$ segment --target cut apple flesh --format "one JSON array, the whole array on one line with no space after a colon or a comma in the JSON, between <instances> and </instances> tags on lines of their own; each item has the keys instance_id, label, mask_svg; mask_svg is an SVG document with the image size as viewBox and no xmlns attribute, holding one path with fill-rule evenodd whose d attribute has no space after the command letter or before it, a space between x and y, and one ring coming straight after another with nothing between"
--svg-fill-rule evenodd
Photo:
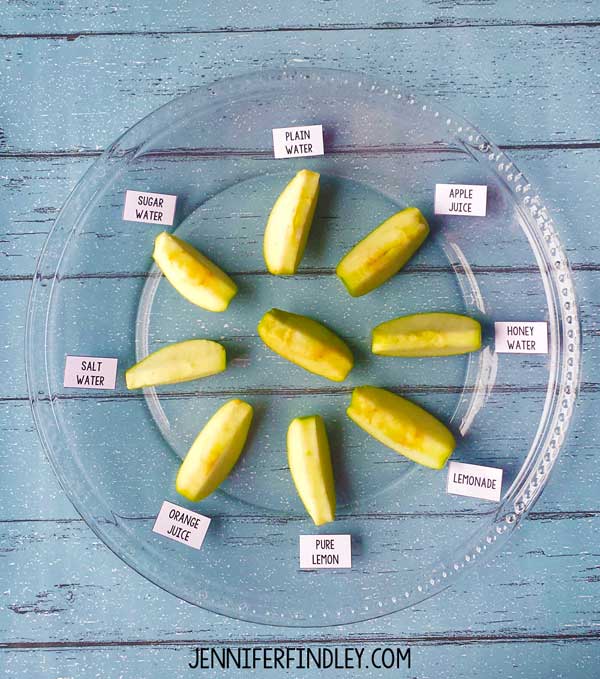
<instances>
[{"instance_id":1,"label":"cut apple flesh","mask_svg":"<svg viewBox=\"0 0 600 679\"><path fill-rule=\"evenodd\" d=\"M226 355L225 348L220 344L210 340L197 339L184 341L167 346L152 353L126 371L125 376L127 388L132 389L189 381L218 373L226 369Z\"/></svg>"},{"instance_id":2,"label":"cut apple flesh","mask_svg":"<svg viewBox=\"0 0 600 679\"><path fill-rule=\"evenodd\" d=\"M410 357L424 357L460 354L476 351L481 348L481 327L479 322L469 317L448 313L421 313L402 317L382 323L373 330L372 341L372 352L379 355Z\"/></svg>"},{"instance_id":3,"label":"cut apple flesh","mask_svg":"<svg viewBox=\"0 0 600 679\"><path fill-rule=\"evenodd\" d=\"M335 381L343 381L353 367L353 356L345 342L322 324L307 317L276 309L270 309L262 318L258 325L259 336L268 347L281 356L309 371Z\"/></svg>"},{"instance_id":4,"label":"cut apple flesh","mask_svg":"<svg viewBox=\"0 0 600 679\"><path fill-rule=\"evenodd\" d=\"M290 424L287 435L288 462L293 480L299 496L316 526L334 521L336 504L334 481L328 440L324 422L319 415L295 418Z\"/></svg>"},{"instance_id":5,"label":"cut apple flesh","mask_svg":"<svg viewBox=\"0 0 600 679\"><path fill-rule=\"evenodd\" d=\"M207 497L225 480L241 454L246 441L253 415L253 408L248 403L234 398L219 408L210 419L194 441L179 470L176 481L176 491L191 501L198 501Z\"/></svg>"},{"instance_id":6,"label":"cut apple flesh","mask_svg":"<svg viewBox=\"0 0 600 679\"><path fill-rule=\"evenodd\" d=\"M435 469L442 469L455 447L455 441L451 432L438 420L419 406L385 389L368 386L353 389L351 401L347 414L355 423L380 442L417 463Z\"/></svg>"},{"instance_id":7,"label":"cut apple flesh","mask_svg":"<svg viewBox=\"0 0 600 679\"><path fill-rule=\"evenodd\" d=\"M393 215L381 224L348 252L338 264L336 272L352 296L361 296L378 287L401 269L423 243L429 232L429 225L417 207L410 207Z\"/></svg>"},{"instance_id":8,"label":"cut apple flesh","mask_svg":"<svg viewBox=\"0 0 600 679\"><path fill-rule=\"evenodd\" d=\"M267 222L264 237L264 258L269 272L273 274L291 274L295 273L302 258L312 223L319 193L319 174L305 169L298 172L295 176L287 185L274 204Z\"/></svg>"},{"instance_id":9,"label":"cut apple flesh","mask_svg":"<svg viewBox=\"0 0 600 679\"><path fill-rule=\"evenodd\" d=\"M162 232L155 240L153 256L154 260L165 276L177 291L190 302L207 310L217 312L225 310L237 291L237 287L231 278L199 251L188 243L166 232Z\"/></svg>"}]
</instances>

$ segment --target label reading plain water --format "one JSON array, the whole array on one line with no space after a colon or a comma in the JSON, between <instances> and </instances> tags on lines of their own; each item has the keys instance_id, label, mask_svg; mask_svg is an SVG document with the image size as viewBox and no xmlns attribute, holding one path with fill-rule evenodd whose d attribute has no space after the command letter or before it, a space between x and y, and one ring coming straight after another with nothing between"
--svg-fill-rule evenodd
<instances>
[{"instance_id":1,"label":"label reading plain water","mask_svg":"<svg viewBox=\"0 0 600 679\"><path fill-rule=\"evenodd\" d=\"M311 125L307 126L302 126L282 128L276 128L272 129L274 153L275 158L301 157L322 155L324 154L323 131L322 125Z\"/></svg>"}]
</instances>

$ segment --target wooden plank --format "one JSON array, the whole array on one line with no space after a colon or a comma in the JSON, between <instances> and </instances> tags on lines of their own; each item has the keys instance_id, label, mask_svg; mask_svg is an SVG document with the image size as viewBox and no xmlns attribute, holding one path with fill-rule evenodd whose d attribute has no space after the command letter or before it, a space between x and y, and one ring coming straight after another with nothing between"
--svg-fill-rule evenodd
<instances>
[{"instance_id":1,"label":"wooden plank","mask_svg":"<svg viewBox=\"0 0 600 679\"><path fill-rule=\"evenodd\" d=\"M160 35L97 36L79 40L18 38L5 42L5 83L0 112L3 123L3 150L21 154L33 151L94 150L106 146L139 119L177 95L205 83L258 68L301 64L375 73L410 92L415 91L449 105L486 132L499 144L596 142L597 132L592 113L599 105L598 73L587 65L599 62L600 44L595 25L585 26L448 28L336 32L322 31L284 32L274 37L269 33L180 34L165 42ZM31 97L31 78L46 84ZM28 116L14 115L24 101L28 103ZM586 97L573 97L573 91L586 92Z\"/></svg>"},{"instance_id":2,"label":"wooden plank","mask_svg":"<svg viewBox=\"0 0 600 679\"><path fill-rule=\"evenodd\" d=\"M343 29L396 27L436 27L440 25L458 26L543 24L592 23L600 20L600 15L594 6L581 0L566 5L556 0L529 7L526 17L516 4L505 4L500 13L495 2L467 4L451 0L443 4L419 2L407 3L399 13L393 4L377 2L349 3L333 6L325 0L292 1L286 4L285 13L280 12L280 5L271 1L262 3L241 2L232 7L214 1L203 4L201 11L194 2L183 2L167 6L162 3L139 0L130 0L126 6L116 6L104 0L95 4L77 3L67 12L60 11L56 0L39 0L31 3L10 3L3 13L1 29L4 35L40 34L123 33L210 32L304 30L308 28Z\"/></svg>"},{"instance_id":3,"label":"wooden plank","mask_svg":"<svg viewBox=\"0 0 600 679\"><path fill-rule=\"evenodd\" d=\"M294 368L288 377L284 370L285 362L264 349L256 337L255 326L263 310L278 305L300 313L306 313L327 322L349 340L357 357L357 368L347 386L363 379L374 379L367 364L369 329L377 323L413 310L448 308L465 313L458 295L441 296L434 307L422 282L427 273L405 274L399 285L411 294L410 303L400 308L389 298L398 292L393 285L379 297L377 305L367 308L369 300L365 298L357 308L366 314L364 325L356 327L337 302L339 282L330 276L317 279L323 287L332 291L332 298L320 303L310 297L309 276L290 279L280 293L268 279L258 295L258 309L250 317L241 303L232 309L226 321L198 311L165 286L163 304L171 302L178 315L177 321L167 327L151 326L150 340L156 348L167 342L199 337L221 339L231 354L233 370L210 380L193 387L207 391L231 388L232 380L249 378L245 384L268 388L332 387L327 381ZM69 303L53 320L53 327L64 328L56 336L56 348L51 364L54 385L60 383L63 369L61 351L71 355L114 356L121 359L121 370L135 362L134 327L139 296L144 280L130 278L127 286L120 279L106 278L62 281L60 289ZM14 346L20 346L24 329L29 281L3 281L4 296L0 297L5 343L0 346L0 365L4 366L4 379L0 387L0 399L26 398L24 352L14 353ZM406 386L448 384L454 388L463 384L464 359L441 359L434 364L380 358L373 362L378 377L383 380L389 367ZM596 391L598 381L596 355L600 348L596 331L598 305L593 301L599 273L592 271L578 271L576 277L580 298L586 369L584 390ZM507 274L487 274L479 277L484 290L495 302L494 316L512 318L510 296L500 294L507 281ZM540 373L534 386L543 384L543 361L534 356L522 355L503 365L504 387L519 383L517 371L524 367ZM508 279L516 292L524 285L535 285L533 274L513 274ZM82 310L87 303L91 311L87 319L88 327L96 332L83 337L73 319L84 318ZM262 360L280 372L268 378L244 370L249 364L256 371ZM122 294L121 303L110 311L98 301L100 295ZM543 316L542 299L538 294L528 308L537 319ZM437 274L438 284L451 285L453 274ZM294 302L297 290L309 292L304 303ZM454 382L442 378L439 370L451 370ZM107 329L104 319L108 312L114 314L114 321ZM252 286L257 286L256 277L238 277L242 284L249 279ZM486 324L486 342L490 341L491 330ZM167 391L188 390L185 385ZM119 378L119 389L123 391L123 380ZM402 370L406 380L399 378Z\"/></svg>"},{"instance_id":4,"label":"wooden plank","mask_svg":"<svg viewBox=\"0 0 600 679\"><path fill-rule=\"evenodd\" d=\"M512 639L524 642L546 637L552 645L575 639L598 638L597 610L599 554L595 547L600 536L600 516L530 521L514 536L509 548L438 596L402 613L350 626L318 630L280 629L231 621L177 601L152 585L142 586L139 576L118 561L80 521L0 523L1 544L7 546L1 557L9 577L1 595L0 632L1 646L34 649L53 643L68 652L98 644L116 643L124 652L129 644L149 645L205 642L238 644L253 638L254 643L292 643L296 640L313 643L402 643L443 642L462 646L483 639L499 642ZM143 603L143 617L140 617L140 598Z\"/></svg>"},{"instance_id":5,"label":"wooden plank","mask_svg":"<svg viewBox=\"0 0 600 679\"><path fill-rule=\"evenodd\" d=\"M89 158L55 157L13 158L0 155L0 263L0 281L31 277L38 255L55 218L70 191L92 162ZM600 175L600 151L596 149L575 150L555 149L512 150L509 154L535 187L552 186L552 190L541 193L556 221L568 254L575 269L594 269L600 255L600 241L591 227L600 208L593 178ZM85 229L78 237L79 246L86 255L85 262L86 272L109 272L146 271L149 264L150 239L154 231L151 226L122 221L118 212L122 196L115 196L114 204L107 205L107 213L115 217L110 223L98 222L98 229ZM247 204L234 205L229 201L211 208L212 203L201 208L203 223L212 227L218 235L235 234L243 251L238 261L227 262L239 270L241 262L252 256L253 267L262 267L259 244L255 243L268 207L251 195L246 193ZM331 231L330 243L338 253L351 246L357 236L354 230L346 228L346 220L352 219L352 210L360 206L355 203L328 202L317 217L316 224L322 234ZM492 248L483 243L480 253L498 253L498 247L507 249L506 255L500 251L496 260L488 259L487 264L514 262L514 253L510 253L510 241L503 240ZM214 256L221 257L227 253L225 241L219 237L209 246L217 249ZM170 166L165 163L169 183L168 190L181 191L173 182ZM409 196L427 206L426 191L418 196ZM101 258L97 255L108 247L112 256ZM247 229L251 227L255 231L251 238ZM110 237L110 246L105 242ZM193 206L186 206L188 212Z\"/></svg>"},{"instance_id":6,"label":"wooden plank","mask_svg":"<svg viewBox=\"0 0 600 679\"><path fill-rule=\"evenodd\" d=\"M524 641L487 639L476 642L456 643L442 641L438 643L409 641L411 650L411 671L401 659L397 673L421 678L452 679L458 676L486 676L527 677L531 679L546 679L550 675L563 679L591 679L596 671L599 645L597 639L584 640L540 639L535 637ZM188 677L192 671L187 663L195 663L195 644L156 644L140 647L102 646L98 648L73 649L11 650L3 653L7 677L90 676L101 667L103 676L118 676L123 679L137 679L142 676L179 678ZM361 674L378 679L385 679L393 674L393 669L374 669L370 655L378 649L387 649L394 654L398 650L405 652L407 645L402 637L386 643L376 639L365 645L361 643L346 644L342 636L337 644L328 648L343 653L345 645L364 649L363 661L369 660L371 670L362 670ZM318 669L298 669L293 665L289 670L275 669L276 676L297 679L313 678ZM217 665L215 676L225 676L232 679L247 677L249 669L222 669ZM343 679L356 669L335 669L331 667L324 670L331 679ZM246 638L239 642L239 647L247 647L251 644ZM273 646L283 649L290 644L282 643ZM375 654L375 663L381 663ZM257 666L256 672L261 672L261 666Z\"/></svg>"}]
</instances>

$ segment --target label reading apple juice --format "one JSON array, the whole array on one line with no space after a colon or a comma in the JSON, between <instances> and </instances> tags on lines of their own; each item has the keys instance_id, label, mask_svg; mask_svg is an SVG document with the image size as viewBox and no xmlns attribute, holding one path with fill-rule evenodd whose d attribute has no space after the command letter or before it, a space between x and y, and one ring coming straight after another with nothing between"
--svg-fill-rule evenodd
<instances>
[{"instance_id":1,"label":"label reading apple juice","mask_svg":"<svg viewBox=\"0 0 600 679\"><path fill-rule=\"evenodd\" d=\"M448 215L485 216L487 207L487 185L441 184L436 184L435 189L435 203L434 210L435 214Z\"/></svg>"},{"instance_id":2,"label":"label reading apple juice","mask_svg":"<svg viewBox=\"0 0 600 679\"><path fill-rule=\"evenodd\" d=\"M546 322L495 322L495 353L548 354L548 331Z\"/></svg>"},{"instance_id":3,"label":"label reading apple juice","mask_svg":"<svg viewBox=\"0 0 600 679\"><path fill-rule=\"evenodd\" d=\"M100 389L115 389L118 359L114 358L79 356L67 356L65 364L64 381L64 387L69 388Z\"/></svg>"},{"instance_id":4,"label":"label reading apple juice","mask_svg":"<svg viewBox=\"0 0 600 679\"><path fill-rule=\"evenodd\" d=\"M127 221L132 221L164 225L173 225L177 196L173 195L126 190L125 201L123 215L123 219Z\"/></svg>"},{"instance_id":5,"label":"label reading apple juice","mask_svg":"<svg viewBox=\"0 0 600 679\"><path fill-rule=\"evenodd\" d=\"M447 493L500 502L501 494L503 470L502 469L450 461L448 468Z\"/></svg>"},{"instance_id":6,"label":"label reading apple juice","mask_svg":"<svg viewBox=\"0 0 600 679\"><path fill-rule=\"evenodd\" d=\"M300 536L299 550L300 554L300 569L332 569L351 568L351 536L348 534L304 535Z\"/></svg>"},{"instance_id":7,"label":"label reading apple juice","mask_svg":"<svg viewBox=\"0 0 600 679\"><path fill-rule=\"evenodd\" d=\"M152 530L160 535L187 545L195 549L200 549L205 538L211 519L198 513L188 510L168 501L164 501L158 514Z\"/></svg>"},{"instance_id":8,"label":"label reading apple juice","mask_svg":"<svg viewBox=\"0 0 600 679\"><path fill-rule=\"evenodd\" d=\"M303 126L272 129L274 153L275 158L301 157L322 155L324 154L323 133L322 125Z\"/></svg>"}]
</instances>

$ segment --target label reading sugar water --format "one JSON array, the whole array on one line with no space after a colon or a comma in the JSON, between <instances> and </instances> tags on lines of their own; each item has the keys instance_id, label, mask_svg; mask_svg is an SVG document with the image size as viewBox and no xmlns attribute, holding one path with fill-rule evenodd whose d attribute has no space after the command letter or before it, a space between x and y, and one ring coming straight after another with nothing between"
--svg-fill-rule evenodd
<instances>
[{"instance_id":1,"label":"label reading sugar water","mask_svg":"<svg viewBox=\"0 0 600 679\"><path fill-rule=\"evenodd\" d=\"M127 190L126 192L123 216L123 220L165 225L172 225L174 220L177 196L173 195Z\"/></svg>"},{"instance_id":2,"label":"label reading sugar water","mask_svg":"<svg viewBox=\"0 0 600 679\"><path fill-rule=\"evenodd\" d=\"M332 569L351 568L351 536L348 534L343 534L331 535L304 535L300 536L300 569Z\"/></svg>"},{"instance_id":3,"label":"label reading sugar water","mask_svg":"<svg viewBox=\"0 0 600 679\"><path fill-rule=\"evenodd\" d=\"M517 353L548 354L548 331L546 322L495 322L495 349L496 353Z\"/></svg>"},{"instance_id":4,"label":"label reading sugar water","mask_svg":"<svg viewBox=\"0 0 600 679\"><path fill-rule=\"evenodd\" d=\"M84 356L67 356L65 364L64 381L64 387L69 388L100 389L115 389L118 360L117 358L94 357Z\"/></svg>"},{"instance_id":5,"label":"label reading sugar water","mask_svg":"<svg viewBox=\"0 0 600 679\"><path fill-rule=\"evenodd\" d=\"M435 189L435 205L434 210L435 214L446 215L486 216L487 200L487 185L441 184L436 184Z\"/></svg>"},{"instance_id":6,"label":"label reading sugar water","mask_svg":"<svg viewBox=\"0 0 600 679\"><path fill-rule=\"evenodd\" d=\"M282 128L276 128L272 130L274 153L275 158L301 157L322 155L324 154L323 131L322 125L311 125L307 126L302 126Z\"/></svg>"},{"instance_id":7,"label":"label reading sugar water","mask_svg":"<svg viewBox=\"0 0 600 679\"><path fill-rule=\"evenodd\" d=\"M448 466L447 493L500 502L501 494L503 469L451 461Z\"/></svg>"},{"instance_id":8,"label":"label reading sugar water","mask_svg":"<svg viewBox=\"0 0 600 679\"><path fill-rule=\"evenodd\" d=\"M158 514L152 530L160 535L187 545L195 549L200 549L205 538L211 519L203 515L181 507L168 501L164 501Z\"/></svg>"}]
</instances>

